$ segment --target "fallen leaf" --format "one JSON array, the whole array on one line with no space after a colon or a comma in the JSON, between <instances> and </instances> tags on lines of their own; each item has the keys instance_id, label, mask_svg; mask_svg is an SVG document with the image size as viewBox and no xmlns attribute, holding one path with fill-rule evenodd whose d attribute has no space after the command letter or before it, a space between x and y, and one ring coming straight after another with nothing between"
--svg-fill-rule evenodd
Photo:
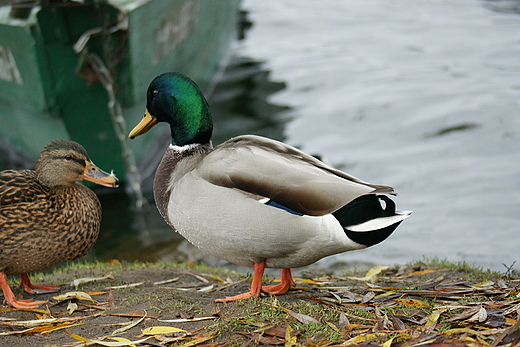
<instances>
[{"instance_id":1,"label":"fallen leaf","mask_svg":"<svg viewBox=\"0 0 520 347\"><path fill-rule=\"evenodd\" d=\"M132 347L136 347L135 344L134 344L128 339L120 337L108 337L106 338L111 340L123 342L130 343L128 346Z\"/></svg>"},{"instance_id":2,"label":"fallen leaf","mask_svg":"<svg viewBox=\"0 0 520 347\"><path fill-rule=\"evenodd\" d=\"M271 336L265 336L259 333L255 332L246 332L236 331L235 333L248 337L251 341L255 343L255 345L261 344L266 345L283 345L285 342L285 340L277 337Z\"/></svg>"},{"instance_id":3,"label":"fallen leaf","mask_svg":"<svg viewBox=\"0 0 520 347\"><path fill-rule=\"evenodd\" d=\"M486 326L491 327L496 327L494 328L500 327L504 325L506 321L504 315L499 313L490 313L489 315L488 313L488 318L485 323Z\"/></svg>"},{"instance_id":4,"label":"fallen leaf","mask_svg":"<svg viewBox=\"0 0 520 347\"><path fill-rule=\"evenodd\" d=\"M403 321L394 315L389 313L388 316L389 319L393 326L393 330L402 331L402 330L406 330L406 327Z\"/></svg>"},{"instance_id":5,"label":"fallen leaf","mask_svg":"<svg viewBox=\"0 0 520 347\"><path fill-rule=\"evenodd\" d=\"M48 310L40 309L21 309L9 307L10 308L0 308L0 313L7 312L21 311L28 312L32 312L36 314L40 314L50 316L50 312Z\"/></svg>"},{"instance_id":6,"label":"fallen leaf","mask_svg":"<svg viewBox=\"0 0 520 347\"><path fill-rule=\"evenodd\" d=\"M441 309L433 311L429 316L425 324L425 332L431 332L434 330L439 319L441 314L447 310Z\"/></svg>"},{"instance_id":7,"label":"fallen leaf","mask_svg":"<svg viewBox=\"0 0 520 347\"><path fill-rule=\"evenodd\" d=\"M176 319L166 320L158 319L158 321L163 322L175 323L178 322L191 322L216 319L219 317L213 316L207 316L205 317L186 318Z\"/></svg>"},{"instance_id":8,"label":"fallen leaf","mask_svg":"<svg viewBox=\"0 0 520 347\"><path fill-rule=\"evenodd\" d=\"M282 309L282 310L290 315L302 323L306 324L313 323L319 323L319 321L312 317L304 314L298 313L281 306L277 306L273 305L274 307Z\"/></svg>"},{"instance_id":9,"label":"fallen leaf","mask_svg":"<svg viewBox=\"0 0 520 347\"><path fill-rule=\"evenodd\" d=\"M146 311L145 314L139 319L134 322L132 322L129 324L125 326L114 331L111 335L114 335L128 330L134 327L143 321L146 317Z\"/></svg>"},{"instance_id":10,"label":"fallen leaf","mask_svg":"<svg viewBox=\"0 0 520 347\"><path fill-rule=\"evenodd\" d=\"M144 281L142 282L134 283L126 285L115 286L109 287L104 288L104 290L115 289L121 289L134 287L139 286L143 284L150 282L148 281Z\"/></svg>"},{"instance_id":11,"label":"fallen leaf","mask_svg":"<svg viewBox=\"0 0 520 347\"><path fill-rule=\"evenodd\" d=\"M23 330L17 331L11 331L3 333L0 333L0 335L11 335L15 334L18 335L32 333L41 333L42 335L46 335L53 331L64 329L75 326L82 325L84 324L82 323L76 323L66 322L64 323L48 325L44 325Z\"/></svg>"},{"instance_id":12,"label":"fallen leaf","mask_svg":"<svg viewBox=\"0 0 520 347\"><path fill-rule=\"evenodd\" d=\"M192 340L187 342L182 345L184 347L188 347L197 345L212 339L216 337L218 335L218 331L217 333L211 334L204 334L199 336Z\"/></svg>"},{"instance_id":13,"label":"fallen leaf","mask_svg":"<svg viewBox=\"0 0 520 347\"><path fill-rule=\"evenodd\" d=\"M338 331L340 330L334 323L330 322L327 321L326 324L330 326L333 330Z\"/></svg>"},{"instance_id":14,"label":"fallen leaf","mask_svg":"<svg viewBox=\"0 0 520 347\"><path fill-rule=\"evenodd\" d=\"M70 316L73 312L78 309L78 305L74 302L70 301L69 302L67 306L67 310Z\"/></svg>"},{"instance_id":15,"label":"fallen leaf","mask_svg":"<svg viewBox=\"0 0 520 347\"><path fill-rule=\"evenodd\" d=\"M480 307L480 308L473 316L468 319L468 321L473 322L479 322L481 323L486 321L488 316L486 309L484 307Z\"/></svg>"},{"instance_id":16,"label":"fallen leaf","mask_svg":"<svg viewBox=\"0 0 520 347\"><path fill-rule=\"evenodd\" d=\"M266 328L263 332L264 334L281 338L285 338L286 329L281 326L277 325L278 326L272 326L267 329Z\"/></svg>"},{"instance_id":17,"label":"fallen leaf","mask_svg":"<svg viewBox=\"0 0 520 347\"><path fill-rule=\"evenodd\" d=\"M16 321L16 318L10 318L4 317L0 317L0 321Z\"/></svg>"},{"instance_id":18,"label":"fallen leaf","mask_svg":"<svg viewBox=\"0 0 520 347\"><path fill-rule=\"evenodd\" d=\"M49 329L43 329L40 331L39 332L43 335L46 335L54 331L60 330L76 326L84 325L84 323L72 323L70 324L65 323L61 324L55 325L51 328ZM35 329L39 329L37 328L32 328ZM39 331L34 331L34 332L38 332Z\"/></svg>"},{"instance_id":19,"label":"fallen leaf","mask_svg":"<svg viewBox=\"0 0 520 347\"><path fill-rule=\"evenodd\" d=\"M402 278L404 278L409 277L422 275L427 274L444 271L448 271L450 269L425 269L427 270L416 271L406 274L397 277Z\"/></svg>"},{"instance_id":20,"label":"fallen leaf","mask_svg":"<svg viewBox=\"0 0 520 347\"><path fill-rule=\"evenodd\" d=\"M381 272L386 270L389 269L389 266L383 266L377 265L368 270L367 274L364 276L370 278L374 276L379 275Z\"/></svg>"},{"instance_id":21,"label":"fallen leaf","mask_svg":"<svg viewBox=\"0 0 520 347\"><path fill-rule=\"evenodd\" d=\"M200 281L205 283L209 283L209 280L202 276L198 275L194 273L188 272L188 274L194 277Z\"/></svg>"},{"instance_id":22,"label":"fallen leaf","mask_svg":"<svg viewBox=\"0 0 520 347\"><path fill-rule=\"evenodd\" d=\"M396 335L389 339L383 343L382 347L391 347L392 343L393 343L394 339L399 338L410 338L410 335L406 333L402 333L397 335Z\"/></svg>"},{"instance_id":23,"label":"fallen leaf","mask_svg":"<svg viewBox=\"0 0 520 347\"><path fill-rule=\"evenodd\" d=\"M115 301L112 290L111 289L108 293L108 304L110 308L115 308L116 306Z\"/></svg>"},{"instance_id":24,"label":"fallen leaf","mask_svg":"<svg viewBox=\"0 0 520 347\"><path fill-rule=\"evenodd\" d=\"M416 299L396 299L392 300L404 306L411 307L418 307L416 308L423 307L427 307L431 306L427 303L423 301Z\"/></svg>"},{"instance_id":25,"label":"fallen leaf","mask_svg":"<svg viewBox=\"0 0 520 347\"><path fill-rule=\"evenodd\" d=\"M56 318L42 319L22 321L9 321L1 322L2 325L15 326L20 327L29 328L48 325L69 322L79 321L84 319L88 317L69 317L67 318Z\"/></svg>"},{"instance_id":26,"label":"fallen leaf","mask_svg":"<svg viewBox=\"0 0 520 347\"><path fill-rule=\"evenodd\" d=\"M220 277L214 274L203 274L206 276L220 283L224 283L227 281L225 281Z\"/></svg>"},{"instance_id":27,"label":"fallen leaf","mask_svg":"<svg viewBox=\"0 0 520 347\"><path fill-rule=\"evenodd\" d=\"M473 316L477 313L478 313L478 309L473 308L469 310L467 310L450 318L446 320L446 322L450 322L460 320L464 320L469 318ZM444 306L442 308L453 309L457 309L460 307L454 306Z\"/></svg>"},{"instance_id":28,"label":"fallen leaf","mask_svg":"<svg viewBox=\"0 0 520 347\"><path fill-rule=\"evenodd\" d=\"M91 339L85 338L75 334L69 332L65 330L65 332L75 339L79 341L93 343L98 344L102 346L115 347L130 346L142 343L147 340L151 338L152 337L147 337L143 339L134 341L119 341L109 342L97 339Z\"/></svg>"},{"instance_id":29,"label":"fallen leaf","mask_svg":"<svg viewBox=\"0 0 520 347\"><path fill-rule=\"evenodd\" d=\"M289 347L296 346L297 344L297 337L291 334L293 330L290 325L287 325L286 331L285 334L285 347Z\"/></svg>"},{"instance_id":30,"label":"fallen leaf","mask_svg":"<svg viewBox=\"0 0 520 347\"><path fill-rule=\"evenodd\" d=\"M376 296L375 298L379 299L382 298L390 296L395 295L398 293L392 290L388 290L390 291L387 291L383 293Z\"/></svg>"},{"instance_id":31,"label":"fallen leaf","mask_svg":"<svg viewBox=\"0 0 520 347\"><path fill-rule=\"evenodd\" d=\"M390 266L375 266L368 270L368 271L365 276L366 277L346 277L353 280L362 281L369 281L373 280L373 279L384 271L390 268L388 267Z\"/></svg>"},{"instance_id":32,"label":"fallen leaf","mask_svg":"<svg viewBox=\"0 0 520 347\"><path fill-rule=\"evenodd\" d=\"M91 277L76 279L69 283L70 286L77 288L79 285L92 282L108 279L112 279L114 278L112 274L112 273L109 274L103 277L99 277L95 278Z\"/></svg>"},{"instance_id":33,"label":"fallen leaf","mask_svg":"<svg viewBox=\"0 0 520 347\"><path fill-rule=\"evenodd\" d=\"M94 301L90 295L84 292L76 291L72 291L74 292L68 292L64 294L53 297L53 299L58 301L59 302L67 300L77 299L78 300L84 300L94 302Z\"/></svg>"},{"instance_id":34,"label":"fallen leaf","mask_svg":"<svg viewBox=\"0 0 520 347\"><path fill-rule=\"evenodd\" d=\"M213 290L215 286L215 285L212 284L212 285L207 286L197 289L198 292L209 292L213 291Z\"/></svg>"},{"instance_id":35,"label":"fallen leaf","mask_svg":"<svg viewBox=\"0 0 520 347\"><path fill-rule=\"evenodd\" d=\"M362 334L350 339L346 341L341 345L345 346L359 344L378 337L386 336L389 334L385 333L365 333L367 334Z\"/></svg>"},{"instance_id":36,"label":"fallen leaf","mask_svg":"<svg viewBox=\"0 0 520 347\"><path fill-rule=\"evenodd\" d=\"M475 289L468 289L452 291L442 290L424 290L402 289L398 289L397 293L426 297L445 298L454 299L458 300L463 298L463 295L473 293L475 292Z\"/></svg>"},{"instance_id":37,"label":"fallen leaf","mask_svg":"<svg viewBox=\"0 0 520 347\"><path fill-rule=\"evenodd\" d=\"M480 288L489 287L495 284L495 282L487 280L486 280L479 283L471 285L471 287Z\"/></svg>"},{"instance_id":38,"label":"fallen leaf","mask_svg":"<svg viewBox=\"0 0 520 347\"><path fill-rule=\"evenodd\" d=\"M468 328L453 328L455 329L450 329L446 331L443 332L442 335L446 335L447 336L455 334L469 334L477 336L483 339L485 338L483 334L475 330Z\"/></svg>"},{"instance_id":39,"label":"fallen leaf","mask_svg":"<svg viewBox=\"0 0 520 347\"><path fill-rule=\"evenodd\" d=\"M329 281L321 281L312 279L298 278L294 278L295 282L300 282L311 285L322 286L327 284L331 282Z\"/></svg>"},{"instance_id":40,"label":"fallen leaf","mask_svg":"<svg viewBox=\"0 0 520 347\"><path fill-rule=\"evenodd\" d=\"M344 312L340 312L339 317L338 327L340 328L340 329L349 324L350 324L350 322L348 318Z\"/></svg>"},{"instance_id":41,"label":"fallen leaf","mask_svg":"<svg viewBox=\"0 0 520 347\"><path fill-rule=\"evenodd\" d=\"M133 318L140 318L144 316L146 318L150 318L154 319L158 318L156 316L152 316L144 312L129 312L127 313L110 313L107 315L113 316L117 316Z\"/></svg>"},{"instance_id":42,"label":"fallen leaf","mask_svg":"<svg viewBox=\"0 0 520 347\"><path fill-rule=\"evenodd\" d=\"M360 302L362 304L370 302L375 296L375 293L371 291L369 291L363 296Z\"/></svg>"},{"instance_id":43,"label":"fallen leaf","mask_svg":"<svg viewBox=\"0 0 520 347\"><path fill-rule=\"evenodd\" d=\"M154 281L153 285L159 285L171 283L178 281L180 277L174 277L176 278L161 281L155 282Z\"/></svg>"},{"instance_id":44,"label":"fallen leaf","mask_svg":"<svg viewBox=\"0 0 520 347\"><path fill-rule=\"evenodd\" d=\"M187 333L187 331L182 329L168 326L154 326L142 330L142 334L145 335L152 335L167 334L183 332L181 333Z\"/></svg>"}]
</instances>

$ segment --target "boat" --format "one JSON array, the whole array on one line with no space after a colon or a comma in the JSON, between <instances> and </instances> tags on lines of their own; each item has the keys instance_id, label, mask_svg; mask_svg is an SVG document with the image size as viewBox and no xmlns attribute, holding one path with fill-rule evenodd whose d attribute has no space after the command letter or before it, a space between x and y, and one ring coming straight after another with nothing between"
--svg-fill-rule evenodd
<instances>
[{"instance_id":1,"label":"boat","mask_svg":"<svg viewBox=\"0 0 520 347\"><path fill-rule=\"evenodd\" d=\"M0 6L0 145L12 160L18 160L18 166L31 166L44 145L53 139L60 138L73 140L82 144L100 167L112 169L131 190L137 189L142 173L155 169L154 156L145 155L152 160L144 161L144 155L164 147L164 142L158 143L154 139L168 139L167 129L158 130L166 133L148 137L148 142L133 143L126 138L128 131L125 124L136 124L144 114L147 86L155 76L166 71L178 71L191 76L202 88L210 88L228 53L236 31L240 0L146 0L70 1L43 0L39 1L10 1L8 5ZM156 157L162 157L162 151Z\"/></svg>"}]
</instances>

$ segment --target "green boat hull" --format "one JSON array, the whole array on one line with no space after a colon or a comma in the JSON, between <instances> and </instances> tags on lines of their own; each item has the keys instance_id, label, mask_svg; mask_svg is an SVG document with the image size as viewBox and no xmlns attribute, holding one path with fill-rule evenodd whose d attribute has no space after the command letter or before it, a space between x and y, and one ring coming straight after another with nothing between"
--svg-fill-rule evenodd
<instances>
[{"instance_id":1,"label":"green boat hull","mask_svg":"<svg viewBox=\"0 0 520 347\"><path fill-rule=\"evenodd\" d=\"M145 106L145 94L149 83L156 75L168 71L179 71L189 75L204 89L210 84L227 53L237 25L236 17L240 0L132 0L113 0L106 2L96 1L81 3L69 2L32 9L27 19L9 17L10 7L0 7L0 141L30 161L34 161L43 146L56 137L70 139L82 144L99 167L113 171L124 181L128 174L129 166L137 163L138 170L147 176L159 155L154 155L167 139L167 127L156 127L154 136L147 136L135 141L127 140L124 135L143 117ZM157 145L157 139L162 139L163 143Z\"/></svg>"}]
</instances>

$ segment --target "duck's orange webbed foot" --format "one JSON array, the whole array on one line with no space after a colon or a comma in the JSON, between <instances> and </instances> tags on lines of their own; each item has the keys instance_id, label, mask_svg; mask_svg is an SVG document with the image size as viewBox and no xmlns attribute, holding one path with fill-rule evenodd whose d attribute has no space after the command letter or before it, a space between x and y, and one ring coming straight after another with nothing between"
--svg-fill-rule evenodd
<instances>
[{"instance_id":1,"label":"duck's orange webbed foot","mask_svg":"<svg viewBox=\"0 0 520 347\"><path fill-rule=\"evenodd\" d=\"M286 268L285 268L281 270L281 283L277 285L266 286L262 286L262 291L271 295L278 295L285 294L290 288L290 287L295 285L295 283L292 277L291 270L292 269Z\"/></svg>"},{"instance_id":2,"label":"duck's orange webbed foot","mask_svg":"<svg viewBox=\"0 0 520 347\"><path fill-rule=\"evenodd\" d=\"M9 286L7 280L7 276L2 272L0 272L0 286L3 292L4 296L4 302L11 306L15 308L26 309L31 309L36 308L40 305L45 303L48 301L35 301L30 299L28 300L17 300L15 296Z\"/></svg>"},{"instance_id":3,"label":"duck's orange webbed foot","mask_svg":"<svg viewBox=\"0 0 520 347\"><path fill-rule=\"evenodd\" d=\"M31 299L25 300L15 300L13 295L13 299L10 300L6 298L4 302L11 306L15 308L24 309L32 309L36 308L40 305L47 303L47 301L35 301Z\"/></svg>"},{"instance_id":4,"label":"duck's orange webbed foot","mask_svg":"<svg viewBox=\"0 0 520 347\"><path fill-rule=\"evenodd\" d=\"M287 268L282 269L281 274L281 283L277 285L267 286L262 286L262 279L264 271L265 266L265 262L260 263L254 263L254 273L251 288L249 292L230 297L215 300L215 302L227 302L236 301L240 300L247 299L253 296L257 297L269 295L280 295L286 293L290 288L295 283L292 277L291 270Z\"/></svg>"},{"instance_id":5,"label":"duck's orange webbed foot","mask_svg":"<svg viewBox=\"0 0 520 347\"><path fill-rule=\"evenodd\" d=\"M31 283L29 276L26 274L22 274L20 275L21 281L20 285L24 290L24 291L30 294L39 294L50 293L59 291L61 287L60 286L42 285L35 284Z\"/></svg>"}]
</instances>

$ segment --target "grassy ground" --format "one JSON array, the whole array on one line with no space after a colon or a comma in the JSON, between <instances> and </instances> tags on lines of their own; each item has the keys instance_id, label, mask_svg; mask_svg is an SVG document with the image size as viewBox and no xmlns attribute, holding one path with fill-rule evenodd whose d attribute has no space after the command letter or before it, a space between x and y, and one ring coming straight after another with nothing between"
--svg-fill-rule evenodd
<instances>
[{"instance_id":1,"label":"grassy ground","mask_svg":"<svg viewBox=\"0 0 520 347\"><path fill-rule=\"evenodd\" d=\"M186 264L100 263L75 264L57 269L53 273L32 275L33 283L64 284L60 293L38 295L37 300L50 300L38 310L20 311L0 305L0 345L9 347L102 345L109 346L204 346L253 346L257 345L306 346L427 346L513 346L520 343L520 277L515 273L498 273L474 268L464 263L456 264L435 260L392 267L376 267L368 271L347 273L331 276L311 275L312 278L298 279L295 287L285 295L218 304L213 300L247 291L251 279L244 275L220 268ZM26 299L34 296L23 294ZM13 280L12 288L18 288Z\"/></svg>"}]
</instances>

